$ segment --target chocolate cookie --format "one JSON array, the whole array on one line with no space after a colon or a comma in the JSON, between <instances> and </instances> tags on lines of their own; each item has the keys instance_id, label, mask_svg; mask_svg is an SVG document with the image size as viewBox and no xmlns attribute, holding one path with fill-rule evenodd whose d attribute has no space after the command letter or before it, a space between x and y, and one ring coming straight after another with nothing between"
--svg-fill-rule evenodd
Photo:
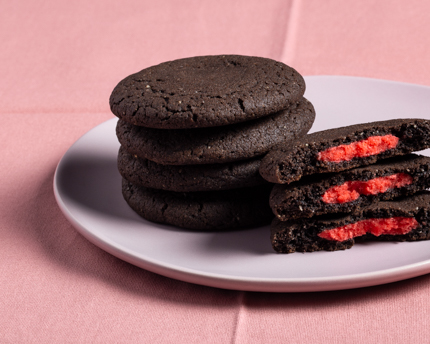
<instances>
[{"instance_id":1,"label":"chocolate cookie","mask_svg":"<svg viewBox=\"0 0 430 344\"><path fill-rule=\"evenodd\" d=\"M430 121L422 119L397 119L349 126L312 133L299 140L293 145L281 145L266 155L260 166L260 172L265 179L271 182L283 184L299 180L303 176L317 173L336 172L371 164L379 160L399 155L404 155L414 151L422 150L430 147Z\"/></svg>"},{"instance_id":2,"label":"chocolate cookie","mask_svg":"<svg viewBox=\"0 0 430 344\"><path fill-rule=\"evenodd\" d=\"M247 187L269 183L263 179L259 173L259 166L261 161L261 157L240 161L223 164L195 165L161 165L146 159L135 156L128 153L121 147L118 154L118 168L121 175L133 184L151 188L158 189L181 192L200 191L222 190Z\"/></svg>"},{"instance_id":3,"label":"chocolate cookie","mask_svg":"<svg viewBox=\"0 0 430 344\"><path fill-rule=\"evenodd\" d=\"M147 128L133 125L119 119L117 127L117 136L122 146L131 154L139 156L161 164L175 165L224 163L239 160L249 159L264 154L277 144L283 142L288 146L289 142L305 135L312 125L315 118L315 112L312 104L303 98L300 102L294 104L288 109L275 114L254 120L221 127L193 129L184 129L172 130Z\"/></svg>"},{"instance_id":4,"label":"chocolate cookie","mask_svg":"<svg viewBox=\"0 0 430 344\"><path fill-rule=\"evenodd\" d=\"M300 181L289 184L278 184L273 188L270 198L270 204L275 215L282 221L303 217L310 217L324 214L345 212L346 213L353 212L358 208L379 200L390 200L398 197L410 195L430 187L430 157L420 156L412 154L404 156L388 159L377 164L336 173L310 176L302 178Z\"/></svg>"},{"instance_id":5,"label":"chocolate cookie","mask_svg":"<svg viewBox=\"0 0 430 344\"><path fill-rule=\"evenodd\" d=\"M284 109L296 102L303 96L305 89L304 80L298 72L284 64L267 58L233 55L223 55L221 56L200 56L171 61L147 68L122 80L114 89L110 97L111 111L118 117L134 125L163 129L174 129L221 126L262 117Z\"/></svg>"},{"instance_id":6,"label":"chocolate cookie","mask_svg":"<svg viewBox=\"0 0 430 344\"><path fill-rule=\"evenodd\" d=\"M122 191L125 200L134 211L147 220L154 222L168 224L180 227L198 230L224 230L245 227L252 227L269 224L273 216L267 201L270 191L270 186L266 185L254 187L220 191L196 192L183 193L153 189L136 186L123 179Z\"/></svg>"},{"instance_id":7,"label":"chocolate cookie","mask_svg":"<svg viewBox=\"0 0 430 344\"><path fill-rule=\"evenodd\" d=\"M389 241L407 241L426 240L430 239L430 192L422 192L397 201L376 202L367 207L363 208L356 214L347 216L317 217L309 219L302 219L287 221L281 221L274 219L271 226L271 239L274 250L281 253L308 252L324 250L331 251L347 249L353 246L356 241L374 240Z\"/></svg>"}]
</instances>

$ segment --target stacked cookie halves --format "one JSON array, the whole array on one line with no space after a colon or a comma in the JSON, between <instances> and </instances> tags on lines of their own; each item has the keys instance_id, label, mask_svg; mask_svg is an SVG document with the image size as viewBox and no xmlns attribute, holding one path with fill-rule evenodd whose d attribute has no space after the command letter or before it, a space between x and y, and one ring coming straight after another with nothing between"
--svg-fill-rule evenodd
<instances>
[{"instance_id":1,"label":"stacked cookie halves","mask_svg":"<svg viewBox=\"0 0 430 344\"><path fill-rule=\"evenodd\" d=\"M430 192L425 191L430 185L430 157L410 153L422 150L430 147L430 121L422 119L396 119L392 120L355 125L308 134L294 144L273 150L265 156L260 166L261 175L267 180L276 183L270 197L270 203L276 218L272 223L271 234L272 246L277 252L288 253L299 251L337 250L349 248L358 240L412 241L430 239Z\"/></svg>"},{"instance_id":2,"label":"stacked cookie halves","mask_svg":"<svg viewBox=\"0 0 430 344\"><path fill-rule=\"evenodd\" d=\"M293 69L279 62L263 58L232 55L219 56L202 56L166 62L143 70L124 79L115 87L110 98L111 111L118 117L117 136L121 146L118 157L118 167L123 179L123 196L132 209L147 220L188 228L204 230L217 230L260 225L269 222L272 216L268 201L271 185L258 174L261 157L276 145L282 143L287 144L305 135L314 121L315 113L311 104L303 97L305 86L303 78Z\"/></svg>"}]
</instances>

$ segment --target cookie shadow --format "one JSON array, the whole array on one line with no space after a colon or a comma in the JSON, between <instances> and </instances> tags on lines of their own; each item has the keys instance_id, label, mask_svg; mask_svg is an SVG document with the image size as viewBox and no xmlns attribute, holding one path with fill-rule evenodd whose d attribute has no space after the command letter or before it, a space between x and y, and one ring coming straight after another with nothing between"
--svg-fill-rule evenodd
<instances>
[{"instance_id":1,"label":"cookie shadow","mask_svg":"<svg viewBox=\"0 0 430 344\"><path fill-rule=\"evenodd\" d=\"M258 255L276 254L271 245L270 236L270 226L265 226L254 228L250 228L226 232L213 233L208 239L205 244L205 249L209 251L217 252L217 254L227 254L241 252L250 253Z\"/></svg>"},{"instance_id":2,"label":"cookie shadow","mask_svg":"<svg viewBox=\"0 0 430 344\"><path fill-rule=\"evenodd\" d=\"M121 177L118 171L116 157L100 157L96 158L84 157L73 157L64 161L59 166L55 178L55 185L59 195L65 202L73 202L81 206L103 214L129 220L135 220L136 218L122 198L121 185Z\"/></svg>"}]
</instances>

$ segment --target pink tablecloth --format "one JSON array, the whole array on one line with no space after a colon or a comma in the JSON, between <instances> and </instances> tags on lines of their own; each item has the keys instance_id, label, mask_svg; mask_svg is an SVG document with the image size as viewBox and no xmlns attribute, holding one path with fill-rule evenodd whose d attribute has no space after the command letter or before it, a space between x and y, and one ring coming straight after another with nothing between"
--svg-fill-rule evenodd
<instances>
[{"instance_id":1,"label":"pink tablecloth","mask_svg":"<svg viewBox=\"0 0 430 344\"><path fill-rule=\"evenodd\" d=\"M430 39L429 3L423 0L393 1L294 0L140 1L135 0L113 1L1 1L0 22L0 66L1 128L0 191L0 343L47 343L51 342L94 343L345 343L421 343L430 341L430 275L391 284L354 290L318 293L288 294L255 293L223 290L180 282L148 272L115 258L87 241L69 224L56 205L52 189L54 169L70 145L92 127L112 117L107 103L111 90L120 79L145 67L168 60L193 55L233 53L268 57L284 61L304 75L333 74L363 76L430 85L428 62Z\"/></svg>"}]
</instances>

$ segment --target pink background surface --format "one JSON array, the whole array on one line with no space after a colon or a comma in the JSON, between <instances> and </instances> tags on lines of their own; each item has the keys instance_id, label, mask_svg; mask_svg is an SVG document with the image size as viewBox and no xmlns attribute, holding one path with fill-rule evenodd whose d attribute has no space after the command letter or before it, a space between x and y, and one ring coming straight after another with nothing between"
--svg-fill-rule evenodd
<instances>
[{"instance_id":1,"label":"pink background surface","mask_svg":"<svg viewBox=\"0 0 430 344\"><path fill-rule=\"evenodd\" d=\"M429 55L430 51L430 3L420 0L344 1L340 0L184 1L163 0L157 1L12 1L0 0L0 66L1 128L0 191L0 343L45 343L49 342L94 343L264 343L385 343L430 342L430 275L387 285L354 290L304 294L277 294L228 291L180 282L137 268L106 253L86 240L67 222L55 202L52 186L55 167L70 145L93 126L113 117L107 104L110 92L119 80L131 73L166 60L195 55L233 53L269 57L288 63L304 75L354 75L430 85Z\"/></svg>"}]
</instances>

